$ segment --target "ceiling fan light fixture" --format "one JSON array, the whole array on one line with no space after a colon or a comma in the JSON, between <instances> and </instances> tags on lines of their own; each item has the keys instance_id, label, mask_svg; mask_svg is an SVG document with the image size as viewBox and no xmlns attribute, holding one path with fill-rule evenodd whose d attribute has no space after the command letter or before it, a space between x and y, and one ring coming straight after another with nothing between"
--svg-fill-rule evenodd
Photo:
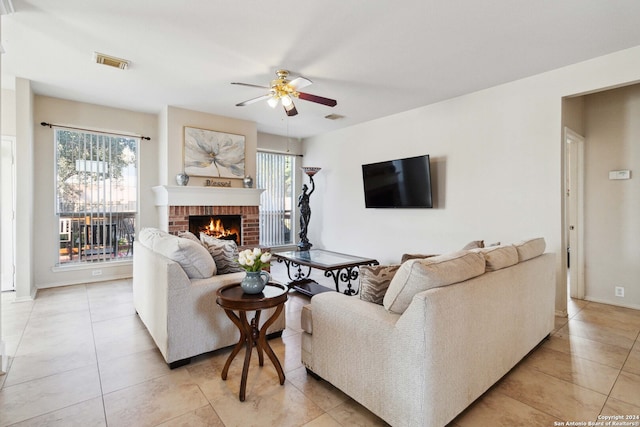
<instances>
[{"instance_id":1,"label":"ceiling fan light fixture","mask_svg":"<svg viewBox=\"0 0 640 427\"><path fill-rule=\"evenodd\" d=\"M267 100L268 105L272 108L274 108L278 105L279 99L278 97L274 96Z\"/></svg>"},{"instance_id":2,"label":"ceiling fan light fixture","mask_svg":"<svg viewBox=\"0 0 640 427\"><path fill-rule=\"evenodd\" d=\"M286 108L291 106L293 102L291 98L287 95L285 95L281 97L282 105Z\"/></svg>"}]
</instances>

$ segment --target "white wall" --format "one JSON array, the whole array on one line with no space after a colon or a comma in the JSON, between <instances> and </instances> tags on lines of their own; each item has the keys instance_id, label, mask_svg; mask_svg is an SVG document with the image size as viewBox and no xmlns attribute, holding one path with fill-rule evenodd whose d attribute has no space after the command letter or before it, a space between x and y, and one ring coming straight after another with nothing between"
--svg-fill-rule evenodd
<instances>
[{"instance_id":1,"label":"white wall","mask_svg":"<svg viewBox=\"0 0 640 427\"><path fill-rule=\"evenodd\" d=\"M58 221L55 213L54 146L52 129L38 125L44 122L105 131L118 132L149 136L151 141L141 140L139 150L139 184L140 210L137 228L157 224L157 215L154 208L151 187L158 184L158 121L156 115L142 113L36 95L34 105L34 118L29 122L34 131L35 155L34 167L29 171L34 181L34 221L32 227L34 235L33 256L36 261L33 265L36 286L40 288L95 281L92 271L97 266L71 266L54 269L58 260L56 250L58 239ZM103 271L98 280L110 280L116 278L131 276L132 267L130 262L123 263L101 263L98 267Z\"/></svg>"},{"instance_id":2,"label":"white wall","mask_svg":"<svg viewBox=\"0 0 640 427\"><path fill-rule=\"evenodd\" d=\"M640 84L603 92L584 97L585 147L585 257L586 261L585 276L585 299L640 308L640 248L637 238L640 234ZM631 170L631 180L609 180L608 175L610 170ZM625 298L615 297L614 286L624 286Z\"/></svg>"},{"instance_id":3,"label":"white wall","mask_svg":"<svg viewBox=\"0 0 640 427\"><path fill-rule=\"evenodd\" d=\"M316 177L317 189L311 201L310 240L319 247L376 258L383 263L398 262L403 252L444 252L458 249L471 240L513 242L524 238L540 236L546 238L548 250L558 254L556 307L559 312L566 310L566 285L561 254L566 246L562 230L562 97L640 80L640 47L631 49L457 98L305 140L305 161L324 168ZM435 209L402 210L364 209L361 164L429 153L432 159L432 177L435 188Z\"/></svg>"}]
</instances>

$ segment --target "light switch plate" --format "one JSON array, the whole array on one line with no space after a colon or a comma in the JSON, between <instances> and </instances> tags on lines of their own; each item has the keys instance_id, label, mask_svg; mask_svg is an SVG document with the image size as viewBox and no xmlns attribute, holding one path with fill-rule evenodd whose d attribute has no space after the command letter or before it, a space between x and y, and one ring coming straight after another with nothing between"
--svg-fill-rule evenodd
<instances>
[{"instance_id":1,"label":"light switch plate","mask_svg":"<svg viewBox=\"0 0 640 427\"><path fill-rule=\"evenodd\" d=\"M630 170L618 170L614 171L610 171L609 174L609 179L612 180L623 180L630 179Z\"/></svg>"}]
</instances>

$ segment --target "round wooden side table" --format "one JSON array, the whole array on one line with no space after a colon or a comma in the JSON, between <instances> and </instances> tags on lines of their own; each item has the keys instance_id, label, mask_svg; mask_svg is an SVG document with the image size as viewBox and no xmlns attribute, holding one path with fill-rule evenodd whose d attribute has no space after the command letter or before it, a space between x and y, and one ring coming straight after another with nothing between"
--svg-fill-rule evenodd
<instances>
[{"instance_id":1,"label":"round wooden side table","mask_svg":"<svg viewBox=\"0 0 640 427\"><path fill-rule=\"evenodd\" d=\"M226 362L221 375L222 379L226 380L230 364L243 346L246 348L239 395L240 401L244 401L248 371L253 347L255 346L258 354L259 365L263 367L264 361L263 352L267 354L278 374L281 386L286 380L280 362L266 340L267 328L274 323L283 310L284 304L287 300L287 286L275 283L268 283L261 294L245 294L238 283L224 286L218 289L216 301L225 311L227 315L240 331L240 339L233 349ZM275 313L259 328L261 310L276 307ZM247 311L255 311L253 319L249 322L247 318Z\"/></svg>"}]
</instances>

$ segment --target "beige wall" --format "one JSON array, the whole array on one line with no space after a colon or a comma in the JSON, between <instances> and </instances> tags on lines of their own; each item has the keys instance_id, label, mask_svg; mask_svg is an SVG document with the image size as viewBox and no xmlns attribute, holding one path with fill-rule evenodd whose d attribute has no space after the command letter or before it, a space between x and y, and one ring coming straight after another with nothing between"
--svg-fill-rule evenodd
<instances>
[{"instance_id":1,"label":"beige wall","mask_svg":"<svg viewBox=\"0 0 640 427\"><path fill-rule=\"evenodd\" d=\"M640 308L640 248L637 238L640 234L640 84L590 95L584 97L585 147L585 262L585 299ZM631 180L610 180L608 176L610 170L631 170ZM614 286L624 286L625 298L615 297Z\"/></svg>"},{"instance_id":2,"label":"beige wall","mask_svg":"<svg viewBox=\"0 0 640 427\"><path fill-rule=\"evenodd\" d=\"M166 138L167 158L167 165L161 165L167 172L166 181L158 183L164 185L176 185L175 176L183 171L183 159L184 127L187 126L241 135L245 135L245 175L255 176L255 154L257 146L257 128L254 122L219 116L207 113L168 106L163 112L167 116L160 119L162 123L166 122L167 128ZM201 186L207 178L203 177L190 177L189 184ZM242 179L231 179L231 187L242 187ZM228 181L228 179L221 179L221 181Z\"/></svg>"},{"instance_id":3,"label":"beige wall","mask_svg":"<svg viewBox=\"0 0 640 427\"><path fill-rule=\"evenodd\" d=\"M36 95L34 106L34 116L30 124L34 130L35 158L34 167L31 172L34 180L34 259L33 270L35 277L35 285L39 288L125 277L131 277L131 263L100 264L99 267L88 265L55 268L57 261L57 253L53 248L57 247L57 219L54 208L55 199L53 130L38 124L42 122L99 130L149 136L151 141L140 141L139 154L139 186L140 208L138 222L138 228L158 223L154 207L151 188L158 183L158 123L156 115L136 112ZM103 271L99 277L91 275L96 267Z\"/></svg>"},{"instance_id":4,"label":"beige wall","mask_svg":"<svg viewBox=\"0 0 640 427\"><path fill-rule=\"evenodd\" d=\"M317 189L311 201L310 241L318 247L377 258L383 263L398 262L404 252L439 253L458 249L471 240L482 239L507 243L530 237L541 236L546 239L548 250L557 254L557 280L556 307L559 313L566 310L566 276L561 254L567 248L563 233L562 150L562 98L640 80L640 46L627 50L446 101L305 140L305 161L324 168L315 178ZM361 173L361 164L421 154L431 154L436 202L436 209L365 209Z\"/></svg>"}]
</instances>

